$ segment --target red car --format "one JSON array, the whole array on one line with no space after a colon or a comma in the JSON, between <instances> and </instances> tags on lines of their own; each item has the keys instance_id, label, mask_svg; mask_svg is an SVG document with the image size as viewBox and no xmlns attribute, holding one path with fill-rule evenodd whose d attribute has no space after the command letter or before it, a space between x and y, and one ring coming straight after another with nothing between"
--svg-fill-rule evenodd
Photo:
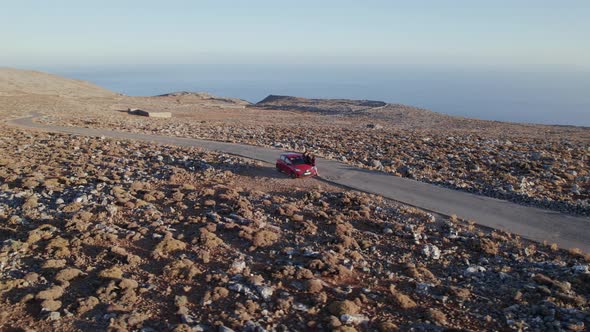
<instances>
[{"instance_id":1,"label":"red car","mask_svg":"<svg viewBox=\"0 0 590 332\"><path fill-rule=\"evenodd\" d=\"M293 178L302 177L313 176L317 175L316 169L311 165L306 163L304 158L302 154L298 153L285 153L280 155L280 157L276 162L276 169L289 175Z\"/></svg>"}]
</instances>

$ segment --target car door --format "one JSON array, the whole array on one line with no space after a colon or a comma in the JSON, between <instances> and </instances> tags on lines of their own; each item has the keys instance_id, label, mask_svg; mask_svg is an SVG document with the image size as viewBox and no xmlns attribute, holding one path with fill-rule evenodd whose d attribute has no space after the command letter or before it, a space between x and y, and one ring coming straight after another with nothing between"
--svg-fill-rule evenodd
<instances>
[{"instance_id":1,"label":"car door","mask_svg":"<svg viewBox=\"0 0 590 332\"><path fill-rule=\"evenodd\" d=\"M288 167L286 163L286 157L283 155L280 156L279 166L280 170L284 172L288 172L289 171Z\"/></svg>"},{"instance_id":2,"label":"car door","mask_svg":"<svg viewBox=\"0 0 590 332\"><path fill-rule=\"evenodd\" d=\"M283 156L284 167L284 171L289 174L289 173L293 172L292 171L291 167L292 169L291 161L286 157L288 156Z\"/></svg>"}]
</instances>

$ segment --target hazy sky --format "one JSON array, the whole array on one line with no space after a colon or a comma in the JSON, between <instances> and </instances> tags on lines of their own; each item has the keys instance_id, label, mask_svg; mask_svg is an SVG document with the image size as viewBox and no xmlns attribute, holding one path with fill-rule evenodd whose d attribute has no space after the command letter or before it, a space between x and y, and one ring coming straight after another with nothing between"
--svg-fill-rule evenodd
<instances>
[{"instance_id":1,"label":"hazy sky","mask_svg":"<svg viewBox=\"0 0 590 332\"><path fill-rule=\"evenodd\" d=\"M269 0L206 0L202 1L174 0L163 1L107 0L96 1L70 0L0 0L0 66L117 64L262 63L377 63L531 65L564 65L581 68L590 68L590 1L586 0L455 0L409 1L375 0L352 1L342 0L303 0L291 1Z\"/></svg>"}]
</instances>

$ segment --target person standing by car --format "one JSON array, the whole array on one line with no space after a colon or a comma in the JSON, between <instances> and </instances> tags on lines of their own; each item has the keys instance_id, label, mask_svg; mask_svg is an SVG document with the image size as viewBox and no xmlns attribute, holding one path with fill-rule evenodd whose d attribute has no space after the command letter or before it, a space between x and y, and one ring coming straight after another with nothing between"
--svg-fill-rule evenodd
<instances>
[{"instance_id":1,"label":"person standing by car","mask_svg":"<svg viewBox=\"0 0 590 332\"><path fill-rule=\"evenodd\" d=\"M307 150L308 149L304 149L304 151L302 153L302 157L305 163L311 165L310 154Z\"/></svg>"},{"instance_id":2,"label":"person standing by car","mask_svg":"<svg viewBox=\"0 0 590 332\"><path fill-rule=\"evenodd\" d=\"M316 160L315 155L314 155L310 153L308 156L308 160L310 165L311 165L315 172L318 177L319 175L319 173L316 166Z\"/></svg>"}]
</instances>

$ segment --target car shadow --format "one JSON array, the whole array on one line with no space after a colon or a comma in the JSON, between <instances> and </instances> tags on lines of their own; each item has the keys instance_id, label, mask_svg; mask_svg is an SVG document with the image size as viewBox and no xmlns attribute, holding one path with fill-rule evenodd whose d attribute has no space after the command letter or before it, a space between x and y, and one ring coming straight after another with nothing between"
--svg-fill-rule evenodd
<instances>
[{"instance_id":1,"label":"car shadow","mask_svg":"<svg viewBox=\"0 0 590 332\"><path fill-rule=\"evenodd\" d=\"M252 167L241 169L237 174L244 176L255 177L262 177L276 179L289 179L290 176L277 170L275 166L268 166L264 166Z\"/></svg>"}]
</instances>

